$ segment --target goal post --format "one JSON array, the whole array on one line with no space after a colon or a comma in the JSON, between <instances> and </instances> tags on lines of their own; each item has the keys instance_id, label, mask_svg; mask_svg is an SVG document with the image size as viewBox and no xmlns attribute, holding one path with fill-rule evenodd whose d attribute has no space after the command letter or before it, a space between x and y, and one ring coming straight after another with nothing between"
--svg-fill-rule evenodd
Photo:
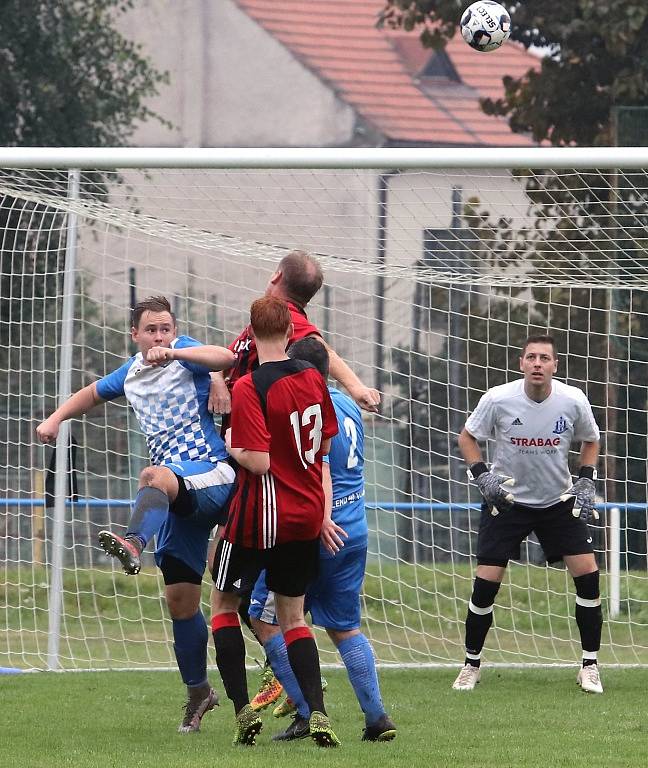
<instances>
[{"instance_id":1,"label":"goal post","mask_svg":"<svg viewBox=\"0 0 648 768\"><path fill-rule=\"evenodd\" d=\"M168 295L181 331L208 343L229 344L247 322L250 303L261 294L279 259L293 248L307 249L321 260L326 282L307 310L325 338L367 384L378 386L384 399L379 415L365 415L367 503L370 545L363 601L363 626L382 664L449 664L463 659L463 624L471 588L479 496L469 484L455 441L466 417L486 388L518 378L519 345L530 332L550 332L558 340L560 377L586 391L603 434L599 487L601 519L591 530L604 580L604 663L648 664L648 580L646 508L648 406L648 149L628 148L507 149L0 149L1 310L0 385L8 406L0 418L0 450L5 481L0 506L0 669L80 669L173 667L172 641L160 577L147 551L141 575L126 578L99 550L96 533L105 526L124 531L140 471L147 463L145 445L131 411L120 401L100 406L60 434L55 454L35 441L35 427L67 394L117 368L132 353L128 313L134 296ZM571 580L562 568L543 566L538 542L531 536L506 574L484 655L485 663L575 663L580 654ZM318 636L324 664L338 661L323 635ZM208 612L209 575L205 575L205 608ZM78 176L78 195L68 180Z\"/></svg>"}]
</instances>

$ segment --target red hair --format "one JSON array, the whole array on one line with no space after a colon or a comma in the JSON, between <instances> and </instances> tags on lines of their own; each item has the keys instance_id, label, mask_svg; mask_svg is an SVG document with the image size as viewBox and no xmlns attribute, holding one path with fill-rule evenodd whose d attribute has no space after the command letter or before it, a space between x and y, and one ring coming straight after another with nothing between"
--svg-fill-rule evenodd
<instances>
[{"instance_id":1,"label":"red hair","mask_svg":"<svg viewBox=\"0 0 648 768\"><path fill-rule=\"evenodd\" d=\"M275 297L265 296L254 301L250 311L250 322L255 336L262 339L278 337L285 335L291 323L291 317L289 309L285 301Z\"/></svg>"}]
</instances>

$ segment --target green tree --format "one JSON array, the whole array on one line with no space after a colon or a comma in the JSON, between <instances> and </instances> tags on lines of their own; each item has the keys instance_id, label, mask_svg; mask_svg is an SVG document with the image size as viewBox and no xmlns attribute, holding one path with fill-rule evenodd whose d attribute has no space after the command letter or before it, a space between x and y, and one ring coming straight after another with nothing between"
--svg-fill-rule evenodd
<instances>
[{"instance_id":1,"label":"green tree","mask_svg":"<svg viewBox=\"0 0 648 768\"><path fill-rule=\"evenodd\" d=\"M510 320L508 327L489 322L488 347L521 342L510 338L509 329L552 331L564 354L560 373L572 383L587 389L606 437L607 498L612 502L637 501L645 499L646 362L642 341L648 334L648 307L640 257L648 239L648 194L645 174L604 173L595 169L576 172L516 171L529 196L529 226L516 230L510 221L484 209L479 200L469 201L464 210L464 225L475 234L474 252L479 256L485 273L494 275L489 301L499 301ZM613 139L612 117L614 105L643 106L648 85L648 51L643 43L648 32L648 5L624 0L613 3L596 0L525 0L503 4L512 12L512 38L525 46L543 46L547 54L521 78L504 77L504 97L480 101L484 113L507 118L512 131L530 133L535 140L557 145L609 145ZM450 0L387 0L379 23L419 34L425 47L441 48L456 33L461 14L468 4ZM501 272L517 261L527 276L524 316ZM473 344L467 353L469 382L491 365ZM633 544L634 552L645 552L645 545ZM424 427L430 422L419 408ZM484 54L484 66L495 53ZM602 287L584 289L582 283Z\"/></svg>"},{"instance_id":2,"label":"green tree","mask_svg":"<svg viewBox=\"0 0 648 768\"><path fill-rule=\"evenodd\" d=\"M141 51L141 47L124 37L115 27L115 20L132 6L132 0L66 0L8 0L2 4L2 23L0 27L0 143L5 146L86 146L91 147L123 145L132 133L137 121L158 117L147 105L147 99L155 95L168 76L157 71Z\"/></svg>"},{"instance_id":3,"label":"green tree","mask_svg":"<svg viewBox=\"0 0 648 768\"><path fill-rule=\"evenodd\" d=\"M141 47L121 35L115 23L134 4L129 0L8 0L2 4L2 23L0 27L0 143L5 146L118 146L126 144L138 122L159 118L147 105L167 80L142 53ZM0 415L2 464L15 473L7 481L11 496L29 489L34 420L42 417L55 400L60 336L60 312L67 231L67 215L55 206L33 201L30 193L41 188L50 196L66 196L67 173L50 170L46 172L2 171L0 175L0 397L7 406ZM75 322L75 344L79 346L78 359L84 359L83 381L104 373L103 345L92 344L93 317L99 310L87 299L83 300L89 314ZM84 173L82 195L104 196L108 193L101 173ZM109 332L104 318L100 337ZM92 352L101 348L100 358Z\"/></svg>"},{"instance_id":4,"label":"green tree","mask_svg":"<svg viewBox=\"0 0 648 768\"><path fill-rule=\"evenodd\" d=\"M548 53L539 63L539 70L530 70L522 78L504 77L505 95L499 99L482 99L482 108L487 114L506 116L513 132L529 132L537 142L548 141L554 145L609 145L611 141L611 110L615 104L644 106L648 83L648 49L644 43L648 34L648 5L638 0L520 0L515 3L502 2L511 11L512 25L511 38L528 47L532 45L545 47ZM424 46L440 48L456 33L463 8L468 5L454 0L387 0L379 23L409 31L418 31Z\"/></svg>"}]
</instances>

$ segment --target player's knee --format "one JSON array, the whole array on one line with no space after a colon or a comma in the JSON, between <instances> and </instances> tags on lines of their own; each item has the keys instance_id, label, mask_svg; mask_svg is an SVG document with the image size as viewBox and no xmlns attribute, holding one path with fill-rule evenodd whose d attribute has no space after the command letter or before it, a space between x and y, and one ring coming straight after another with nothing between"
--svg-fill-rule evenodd
<instances>
[{"instance_id":1,"label":"player's knee","mask_svg":"<svg viewBox=\"0 0 648 768\"><path fill-rule=\"evenodd\" d=\"M201 601L194 596L191 590L184 592L180 589L174 590L167 590L166 595L166 600L170 615L173 619L180 620L191 618L197 613Z\"/></svg>"},{"instance_id":2,"label":"player's knee","mask_svg":"<svg viewBox=\"0 0 648 768\"><path fill-rule=\"evenodd\" d=\"M231 613L237 613L241 599L234 593L223 592L213 587L211 594L211 598L210 601L212 614Z\"/></svg>"},{"instance_id":3,"label":"player's knee","mask_svg":"<svg viewBox=\"0 0 648 768\"><path fill-rule=\"evenodd\" d=\"M276 635L282 633L279 627L256 618L250 615L250 621L254 632L259 641L264 644Z\"/></svg>"},{"instance_id":4,"label":"player's knee","mask_svg":"<svg viewBox=\"0 0 648 768\"><path fill-rule=\"evenodd\" d=\"M151 487L156 488L168 494L170 484L174 477L173 473L164 467L150 466L143 469L140 474L140 487Z\"/></svg>"},{"instance_id":5,"label":"player's knee","mask_svg":"<svg viewBox=\"0 0 648 768\"><path fill-rule=\"evenodd\" d=\"M496 596L500 587L500 582L490 581L477 576L474 581L473 590L470 602L476 607L481 608L488 608L494 604Z\"/></svg>"},{"instance_id":6,"label":"player's knee","mask_svg":"<svg viewBox=\"0 0 648 768\"><path fill-rule=\"evenodd\" d=\"M361 634L359 629L348 630L344 631L327 628L326 631L328 635L336 647L346 640L356 635Z\"/></svg>"},{"instance_id":7,"label":"player's knee","mask_svg":"<svg viewBox=\"0 0 648 768\"><path fill-rule=\"evenodd\" d=\"M600 597L599 576L599 569L590 573L574 577L574 581L577 597L578 597L584 600L596 600Z\"/></svg>"}]
</instances>

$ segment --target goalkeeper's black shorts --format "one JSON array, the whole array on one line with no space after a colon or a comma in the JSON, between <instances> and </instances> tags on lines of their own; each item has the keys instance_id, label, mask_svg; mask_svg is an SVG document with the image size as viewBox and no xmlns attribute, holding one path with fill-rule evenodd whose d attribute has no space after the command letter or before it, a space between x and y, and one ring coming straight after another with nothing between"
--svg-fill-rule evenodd
<instances>
[{"instance_id":1,"label":"goalkeeper's black shorts","mask_svg":"<svg viewBox=\"0 0 648 768\"><path fill-rule=\"evenodd\" d=\"M564 556L593 553L592 537L586 522L579 517L574 517L572 513L574 500L570 499L547 508L533 508L514 503L512 509L493 515L486 503L482 504L481 515L477 546L477 564L505 566L509 560L516 560L520 558L520 547L525 538L532 532L536 534L545 555L546 561L550 563L561 560Z\"/></svg>"}]
</instances>

